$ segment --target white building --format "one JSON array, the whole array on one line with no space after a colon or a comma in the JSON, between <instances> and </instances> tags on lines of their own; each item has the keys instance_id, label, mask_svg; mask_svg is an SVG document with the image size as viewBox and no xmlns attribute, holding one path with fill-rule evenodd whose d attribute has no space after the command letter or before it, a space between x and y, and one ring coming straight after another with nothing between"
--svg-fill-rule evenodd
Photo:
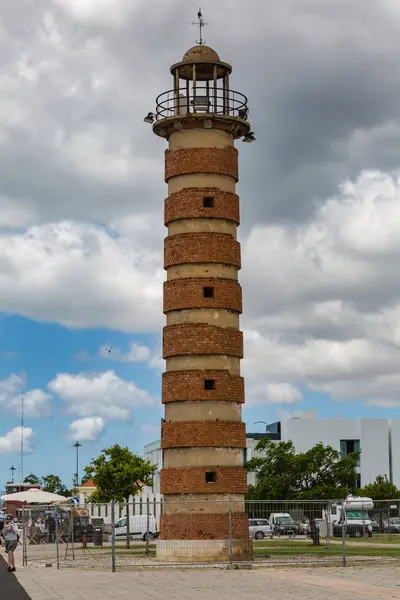
<instances>
[{"instance_id":1,"label":"white building","mask_svg":"<svg viewBox=\"0 0 400 600\"><path fill-rule=\"evenodd\" d=\"M359 486L362 487L374 481L378 475L386 475L396 486L400 487L400 419L389 420L381 419L322 419L314 417L299 417L288 419L266 426L271 438L278 441L292 441L297 452L305 452L319 442L331 446L341 452L342 456L353 451L361 451L360 461L358 469L359 475ZM248 459L255 455L248 451Z\"/></svg>"},{"instance_id":2,"label":"white building","mask_svg":"<svg viewBox=\"0 0 400 600\"><path fill-rule=\"evenodd\" d=\"M144 459L149 460L152 465L156 465L157 467L154 475L152 492L157 494L160 493L160 472L163 467L163 452L161 448L161 439L151 443L144 446ZM144 491L150 491L146 487Z\"/></svg>"},{"instance_id":3,"label":"white building","mask_svg":"<svg viewBox=\"0 0 400 600\"><path fill-rule=\"evenodd\" d=\"M255 448L259 439L267 435L274 441L292 441L297 452L305 452L319 442L331 446L339 451L344 455L353 451L361 451L360 462L357 470L359 474L358 485L362 487L374 481L378 475L386 475L394 484L400 488L400 419L387 420L383 419L321 419L307 413L305 417L299 417L287 419L266 426L266 434L247 433L247 446L244 456L244 460L249 460L257 455ZM162 455L161 442L158 440L144 447L144 454L152 463L157 465L154 484L154 493L160 493L159 472L162 467ZM255 484L255 473L248 473L248 484Z\"/></svg>"}]
</instances>

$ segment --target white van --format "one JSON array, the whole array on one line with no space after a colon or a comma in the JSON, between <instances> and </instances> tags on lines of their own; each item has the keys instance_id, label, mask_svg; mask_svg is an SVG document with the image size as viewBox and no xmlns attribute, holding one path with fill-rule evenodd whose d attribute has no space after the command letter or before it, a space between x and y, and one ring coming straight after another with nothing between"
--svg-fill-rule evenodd
<instances>
[{"instance_id":1,"label":"white van","mask_svg":"<svg viewBox=\"0 0 400 600\"><path fill-rule=\"evenodd\" d=\"M156 520L154 516L140 515L134 515L129 517L129 523L130 539L140 539L144 541L147 539L147 527L148 529L148 539L153 539L154 537L158 537L158 532ZM127 518L120 518L115 525L115 533L116 539L126 539L127 535Z\"/></svg>"}]
</instances>

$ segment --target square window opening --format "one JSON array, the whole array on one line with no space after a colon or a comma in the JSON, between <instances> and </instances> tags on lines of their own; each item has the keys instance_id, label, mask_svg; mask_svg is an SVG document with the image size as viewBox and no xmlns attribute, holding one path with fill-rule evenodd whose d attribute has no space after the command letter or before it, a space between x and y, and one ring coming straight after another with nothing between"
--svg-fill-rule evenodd
<instances>
[{"instance_id":1,"label":"square window opening","mask_svg":"<svg viewBox=\"0 0 400 600\"><path fill-rule=\"evenodd\" d=\"M214 288L212 287L204 287L203 289L203 293L205 298L210 298L214 297Z\"/></svg>"},{"instance_id":2,"label":"square window opening","mask_svg":"<svg viewBox=\"0 0 400 600\"><path fill-rule=\"evenodd\" d=\"M205 477L206 483L216 483L217 479L217 474L214 470L214 472L206 472Z\"/></svg>"},{"instance_id":3,"label":"square window opening","mask_svg":"<svg viewBox=\"0 0 400 600\"><path fill-rule=\"evenodd\" d=\"M208 196L203 198L203 207L206 208L213 208L214 204L214 197Z\"/></svg>"},{"instance_id":4,"label":"square window opening","mask_svg":"<svg viewBox=\"0 0 400 600\"><path fill-rule=\"evenodd\" d=\"M215 390L216 388L216 381L213 379L208 379L204 380L204 389L207 390Z\"/></svg>"}]
</instances>

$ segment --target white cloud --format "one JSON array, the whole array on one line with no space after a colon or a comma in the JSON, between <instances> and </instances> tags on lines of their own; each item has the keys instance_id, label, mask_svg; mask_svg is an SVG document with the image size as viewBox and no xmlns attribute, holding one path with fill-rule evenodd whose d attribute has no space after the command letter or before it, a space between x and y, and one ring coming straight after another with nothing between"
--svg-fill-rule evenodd
<instances>
[{"instance_id":1,"label":"white cloud","mask_svg":"<svg viewBox=\"0 0 400 600\"><path fill-rule=\"evenodd\" d=\"M20 392L23 388L25 384L25 379L22 375L18 375L13 373L3 380L0 380L0 405L7 405L12 397Z\"/></svg>"},{"instance_id":2,"label":"white cloud","mask_svg":"<svg viewBox=\"0 0 400 600\"><path fill-rule=\"evenodd\" d=\"M79 419L72 422L69 427L70 431L70 440L89 441L93 441L97 440L100 435L104 430L105 425L104 420L100 417L88 417Z\"/></svg>"},{"instance_id":3,"label":"white cloud","mask_svg":"<svg viewBox=\"0 0 400 600\"><path fill-rule=\"evenodd\" d=\"M270 226L255 226L243 246L245 270L242 283L249 288L256 282L259 289L269 290L266 294L252 294L247 298L252 316L269 317L291 311L331 302L360 311L381 309L392 301L400 302L400 281L395 275L400 254L400 239L396 234L397 225L400 221L400 188L399 177L377 172L363 172L356 181L344 184L339 195L326 201L312 221L296 227Z\"/></svg>"},{"instance_id":4,"label":"white cloud","mask_svg":"<svg viewBox=\"0 0 400 600\"><path fill-rule=\"evenodd\" d=\"M148 361L150 354L150 350L147 346L139 345L131 342L129 349L127 353L123 353L120 348L109 345L104 345L99 348L98 355L104 359L117 361L124 362L144 362Z\"/></svg>"},{"instance_id":5,"label":"white cloud","mask_svg":"<svg viewBox=\"0 0 400 600\"><path fill-rule=\"evenodd\" d=\"M162 354L162 350L161 345L157 348L153 350L149 359L148 363L149 367L155 370L156 372L161 373L165 370L165 359L163 359Z\"/></svg>"},{"instance_id":6,"label":"white cloud","mask_svg":"<svg viewBox=\"0 0 400 600\"><path fill-rule=\"evenodd\" d=\"M21 427L16 427L2 436L0 436L0 454L9 454L19 452L21 447ZM32 443L35 436L33 429L25 427L23 429L23 442L24 452L29 453L33 452L33 448Z\"/></svg>"},{"instance_id":7,"label":"white cloud","mask_svg":"<svg viewBox=\"0 0 400 600\"><path fill-rule=\"evenodd\" d=\"M12 234L0 236L0 310L18 313L33 319L57 322L67 326L80 327L98 327L102 326L125 331L150 330L162 325L162 286L163 276L161 252L151 252L137 246L129 240L113 236L101 227L68 222L32 227L21 235Z\"/></svg>"},{"instance_id":8,"label":"white cloud","mask_svg":"<svg viewBox=\"0 0 400 600\"><path fill-rule=\"evenodd\" d=\"M52 396L40 389L34 389L13 398L10 402L8 406L17 413L21 411L22 398L23 396L24 412L25 417L31 418L45 417L51 415L51 404Z\"/></svg>"},{"instance_id":9,"label":"white cloud","mask_svg":"<svg viewBox=\"0 0 400 600\"><path fill-rule=\"evenodd\" d=\"M266 385L265 392L265 396L267 403L292 404L300 402L302 399L302 394L297 388L292 385L288 383L272 383Z\"/></svg>"},{"instance_id":10,"label":"white cloud","mask_svg":"<svg viewBox=\"0 0 400 600\"><path fill-rule=\"evenodd\" d=\"M35 219L35 211L30 202L19 198L18 201L0 195L0 228L11 229L23 228L31 224Z\"/></svg>"},{"instance_id":11,"label":"white cloud","mask_svg":"<svg viewBox=\"0 0 400 600\"><path fill-rule=\"evenodd\" d=\"M20 414L22 403L22 396L24 400L24 413L27 418L35 418L48 416L51 412L51 404L52 396L40 389L36 389L25 391L26 383L26 377L21 375L11 374L5 379L0 381L0 405L16 414Z\"/></svg>"},{"instance_id":12,"label":"white cloud","mask_svg":"<svg viewBox=\"0 0 400 600\"><path fill-rule=\"evenodd\" d=\"M133 382L126 381L117 376L114 371L110 370L102 373L83 373L74 375L66 373L59 374L47 387L59 395L67 408L68 413L84 418L89 417L99 417L105 420L128 420L135 408L153 404L154 400L147 391L141 389Z\"/></svg>"},{"instance_id":13,"label":"white cloud","mask_svg":"<svg viewBox=\"0 0 400 600\"><path fill-rule=\"evenodd\" d=\"M395 3L357 2L291 2L253 0L245 12L233 14L229 29L218 31L222 54L235 65L236 89L246 93L260 133L257 144L242 151L241 195L251 197L244 216L243 270L240 275L245 301L244 326L247 331L245 368L257 401L295 397L271 390L271 386L309 387L329 393L333 399L364 397L368 403L397 403L399 384L396 368L400 343L399 215L400 197L397 175L367 171L314 213L329 190L367 164L390 169L398 163L399 130L398 78L392 76L393 56L398 43ZM162 178L164 143L141 121L159 93L169 88L169 65L178 60L190 42L189 28L176 36L179 19L191 21L191 9L178 2L158 3L156 12L139 0L45 0L25 5L23 29L15 2L4 11L0 44L5 50L0 78L0 227L8 230L29 227L24 233L0 233L0 310L42 321L54 321L69 327L106 327L127 332L160 330L162 323L162 200L167 192ZM230 5L227 0L218 3L211 29L218 30ZM249 77L245 69L252 62L264 70L264 79ZM341 62L339 48L351 43L353 60ZM157 353L149 357L149 364L160 371L165 364ZM241 48L233 41L241 34Z\"/></svg>"},{"instance_id":14,"label":"white cloud","mask_svg":"<svg viewBox=\"0 0 400 600\"><path fill-rule=\"evenodd\" d=\"M72 15L77 21L81 21L85 23L96 23L108 26L116 27L121 24L135 5L131 0L55 0L61 7Z\"/></svg>"},{"instance_id":15,"label":"white cloud","mask_svg":"<svg viewBox=\"0 0 400 600\"><path fill-rule=\"evenodd\" d=\"M398 265L400 261L400 238L397 233L400 225L400 181L398 177L376 172L365 172L354 182L348 182L342 186L340 194L326 201L312 221L295 228L275 227L255 227L244 245L245 278L243 282L247 307L245 339L246 345L244 372L249 382L249 397L251 402L278 402L282 404L301 400L293 391L300 386L326 393L335 401L364 399L370 406L393 407L400 406L400 377L397 372L400 359L400 280L398 276ZM276 384L291 386L294 395L277 393Z\"/></svg>"}]
</instances>

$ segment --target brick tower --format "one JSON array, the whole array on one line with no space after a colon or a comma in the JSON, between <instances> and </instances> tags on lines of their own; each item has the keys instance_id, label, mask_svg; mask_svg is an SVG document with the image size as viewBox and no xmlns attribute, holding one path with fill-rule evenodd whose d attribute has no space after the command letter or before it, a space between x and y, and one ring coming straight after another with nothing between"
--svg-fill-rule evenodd
<instances>
[{"instance_id":1,"label":"brick tower","mask_svg":"<svg viewBox=\"0 0 400 600\"><path fill-rule=\"evenodd\" d=\"M234 145L235 139L254 140L247 117L247 97L230 89L229 80L232 68L221 60L215 51L201 43L187 51L181 62L172 66L173 89L158 96L156 114L149 113L145 120L153 123L153 133L169 141L165 156L165 180L168 185L168 196L165 201L165 224L168 229L165 245L164 266L168 274L164 287L164 310L166 321L163 337L163 356L166 360L166 371L163 375L162 401L166 410L162 425L163 469L161 473L161 491L164 495L164 506L157 549L158 559L168 561L220 560L228 558L230 550L235 559L249 558L249 532L244 500L248 480L242 463L246 443L245 425L242 421L242 405L244 401L244 382L240 372L240 362L243 355L243 336L239 326L239 316L242 311L241 287L238 282L238 272L241 266L240 245L236 239L239 222L239 199L235 192L238 175L238 152ZM229 540L231 531L233 540L231 550Z\"/></svg>"}]
</instances>

